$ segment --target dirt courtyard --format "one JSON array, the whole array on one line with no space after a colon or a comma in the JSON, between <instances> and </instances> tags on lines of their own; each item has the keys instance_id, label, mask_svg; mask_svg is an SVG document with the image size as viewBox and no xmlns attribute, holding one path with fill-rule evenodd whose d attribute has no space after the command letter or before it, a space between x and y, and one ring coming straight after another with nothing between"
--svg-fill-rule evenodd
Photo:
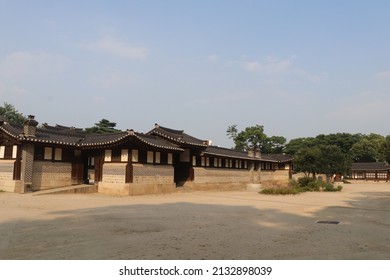
<instances>
[{"instance_id":1,"label":"dirt courtyard","mask_svg":"<svg viewBox=\"0 0 390 280\"><path fill-rule=\"evenodd\" d=\"M278 196L262 195L252 191L200 192L179 193L156 196L118 197L98 194L58 195L48 195L36 196L29 194L0 193L0 259L206 259L298 259L390 259L390 183L362 183L343 184L342 193L306 193L294 196ZM339 224L329 224L315 223L319 221L339 221Z\"/></svg>"}]
</instances>

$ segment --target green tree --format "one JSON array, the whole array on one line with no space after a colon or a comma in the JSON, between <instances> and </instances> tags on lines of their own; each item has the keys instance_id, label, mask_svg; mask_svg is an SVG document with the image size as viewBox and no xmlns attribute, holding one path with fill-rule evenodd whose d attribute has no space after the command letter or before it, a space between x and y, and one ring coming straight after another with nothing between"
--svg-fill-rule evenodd
<instances>
[{"instance_id":1,"label":"green tree","mask_svg":"<svg viewBox=\"0 0 390 280\"><path fill-rule=\"evenodd\" d=\"M0 116L5 116L10 123L16 124L23 125L24 121L26 120L25 116L17 111L14 106L8 103L4 102L2 107L1 105L0 108Z\"/></svg>"},{"instance_id":2,"label":"green tree","mask_svg":"<svg viewBox=\"0 0 390 280\"><path fill-rule=\"evenodd\" d=\"M334 145L321 145L317 146L303 148L296 153L294 160L294 172L302 172L306 174L306 176L312 175L314 178L318 174L326 174L329 179L333 174L340 173L345 174L348 170L350 163L347 157L338 146Z\"/></svg>"},{"instance_id":3,"label":"green tree","mask_svg":"<svg viewBox=\"0 0 390 280\"><path fill-rule=\"evenodd\" d=\"M316 141L315 138L310 137L308 138L298 138L290 140L289 143L286 144L285 148L285 152L290 155L295 155L301 151L302 150L306 148L315 146Z\"/></svg>"},{"instance_id":4,"label":"green tree","mask_svg":"<svg viewBox=\"0 0 390 280\"><path fill-rule=\"evenodd\" d=\"M233 140L235 145L234 150L245 151L251 148L259 149L262 153L279 153L284 150L284 146L286 142L286 138L280 136L276 136L268 137L264 132L264 127L260 125L251 126L245 128L245 130L239 132L236 125L232 125L227 128L226 134Z\"/></svg>"},{"instance_id":5,"label":"green tree","mask_svg":"<svg viewBox=\"0 0 390 280\"><path fill-rule=\"evenodd\" d=\"M303 147L296 152L294 158L294 171L298 173L303 172L307 176L311 176L316 177L316 175L319 171L318 166L318 160L319 160L321 156L321 152L319 148L317 147Z\"/></svg>"},{"instance_id":6,"label":"green tree","mask_svg":"<svg viewBox=\"0 0 390 280\"><path fill-rule=\"evenodd\" d=\"M350 163L347 157L343 152L339 146L333 145L323 145L319 146L320 152L320 157L318 160L318 173L326 174L328 178L337 173L346 174L350 166Z\"/></svg>"},{"instance_id":7,"label":"green tree","mask_svg":"<svg viewBox=\"0 0 390 280\"><path fill-rule=\"evenodd\" d=\"M85 129L87 133L97 133L99 134L116 132L121 131L116 129L115 130L116 124L115 122L112 122L106 119L102 119L97 123L95 123L95 126L88 128Z\"/></svg>"},{"instance_id":8,"label":"green tree","mask_svg":"<svg viewBox=\"0 0 390 280\"><path fill-rule=\"evenodd\" d=\"M353 145L350 151L350 155L351 159L355 162L370 162L383 161L385 160L384 147L386 141L384 137L379 135L373 134L368 135L370 136L365 136L358 142Z\"/></svg>"},{"instance_id":9,"label":"green tree","mask_svg":"<svg viewBox=\"0 0 390 280\"><path fill-rule=\"evenodd\" d=\"M388 135L388 137L387 135L383 144L383 146L384 158L387 163L390 163L390 135Z\"/></svg>"}]
</instances>

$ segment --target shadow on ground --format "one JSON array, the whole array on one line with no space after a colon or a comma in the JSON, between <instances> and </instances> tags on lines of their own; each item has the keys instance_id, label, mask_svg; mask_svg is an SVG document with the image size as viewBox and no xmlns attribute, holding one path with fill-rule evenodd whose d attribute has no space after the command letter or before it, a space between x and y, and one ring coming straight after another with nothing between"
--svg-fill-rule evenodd
<instances>
[{"instance_id":1,"label":"shadow on ground","mask_svg":"<svg viewBox=\"0 0 390 280\"><path fill-rule=\"evenodd\" d=\"M344 207L327 207L311 213L290 213L274 208L258 208L251 206L230 206L213 204L184 203L142 204L99 207L66 211L47 211L45 217L33 219L21 219L0 223L0 259L228 259L390 259L390 193L366 193L363 198L351 201ZM317 220L336 220L341 222L337 225L317 224Z\"/></svg>"}]
</instances>

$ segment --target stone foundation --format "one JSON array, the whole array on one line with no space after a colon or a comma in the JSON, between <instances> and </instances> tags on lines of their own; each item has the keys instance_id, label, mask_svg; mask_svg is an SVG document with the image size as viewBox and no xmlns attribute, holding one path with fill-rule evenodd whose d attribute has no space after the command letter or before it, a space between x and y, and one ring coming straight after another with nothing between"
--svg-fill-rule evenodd
<instances>
[{"instance_id":1,"label":"stone foundation","mask_svg":"<svg viewBox=\"0 0 390 280\"><path fill-rule=\"evenodd\" d=\"M288 185L289 181L289 170L263 170L261 173L261 184L263 188L274 187L284 187Z\"/></svg>"},{"instance_id":2,"label":"stone foundation","mask_svg":"<svg viewBox=\"0 0 390 280\"><path fill-rule=\"evenodd\" d=\"M33 164L32 190L35 191L49 189L68 186L72 185L71 174L72 166L71 168L71 163L65 162L53 162L39 161L35 161Z\"/></svg>"},{"instance_id":3,"label":"stone foundation","mask_svg":"<svg viewBox=\"0 0 390 280\"><path fill-rule=\"evenodd\" d=\"M105 163L103 166L103 180L98 185L98 192L113 195L139 195L156 194L171 193L175 191L176 187L174 181L174 170L173 166L167 165L137 164L133 164L133 183L125 183L126 163Z\"/></svg>"}]
</instances>

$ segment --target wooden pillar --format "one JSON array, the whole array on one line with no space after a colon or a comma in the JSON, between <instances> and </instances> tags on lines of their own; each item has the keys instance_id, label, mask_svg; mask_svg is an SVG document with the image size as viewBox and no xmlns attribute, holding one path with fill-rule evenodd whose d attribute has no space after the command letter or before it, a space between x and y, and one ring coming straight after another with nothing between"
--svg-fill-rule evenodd
<instances>
[{"instance_id":1,"label":"wooden pillar","mask_svg":"<svg viewBox=\"0 0 390 280\"><path fill-rule=\"evenodd\" d=\"M128 162L126 166L125 183L133 183L133 167L132 162Z\"/></svg>"},{"instance_id":2,"label":"wooden pillar","mask_svg":"<svg viewBox=\"0 0 390 280\"><path fill-rule=\"evenodd\" d=\"M95 185L98 182L102 181L103 162L103 158L100 156L96 156L94 160L95 164Z\"/></svg>"},{"instance_id":3,"label":"wooden pillar","mask_svg":"<svg viewBox=\"0 0 390 280\"><path fill-rule=\"evenodd\" d=\"M22 156L21 149L18 145L17 150L17 154L16 159L14 165L13 180L21 180L21 158Z\"/></svg>"},{"instance_id":4,"label":"wooden pillar","mask_svg":"<svg viewBox=\"0 0 390 280\"><path fill-rule=\"evenodd\" d=\"M83 184L84 166L84 165L81 154L81 150L75 150L74 153L74 157L72 163L72 172L71 170L72 185L76 185Z\"/></svg>"}]
</instances>

